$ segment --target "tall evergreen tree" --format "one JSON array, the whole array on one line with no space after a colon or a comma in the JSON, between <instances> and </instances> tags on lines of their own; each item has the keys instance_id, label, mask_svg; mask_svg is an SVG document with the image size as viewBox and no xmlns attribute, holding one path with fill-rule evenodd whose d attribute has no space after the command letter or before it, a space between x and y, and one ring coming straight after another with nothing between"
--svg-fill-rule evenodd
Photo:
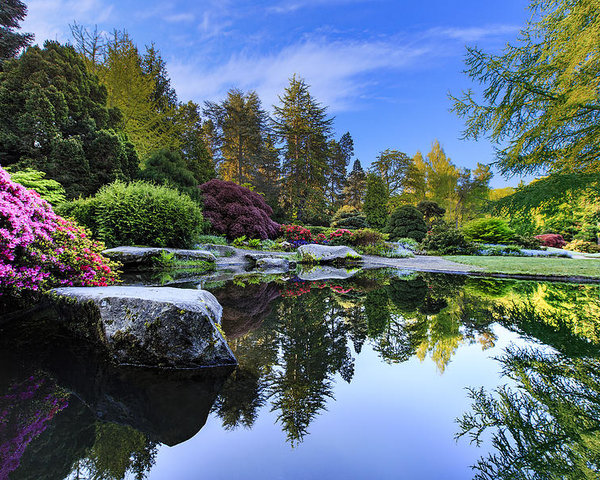
<instances>
[{"instance_id":1,"label":"tall evergreen tree","mask_svg":"<svg viewBox=\"0 0 600 480\"><path fill-rule=\"evenodd\" d=\"M19 52L24 48L30 45L34 38L33 34L27 33L20 33L14 30L20 29L19 23L24 20L27 13L27 7L21 0L2 0L0 3L0 64L7 59L16 57Z\"/></svg>"},{"instance_id":2,"label":"tall evergreen tree","mask_svg":"<svg viewBox=\"0 0 600 480\"><path fill-rule=\"evenodd\" d=\"M328 152L328 145L333 119L328 117L326 107L321 106L310 94L309 87L304 80L294 75L284 93L280 98L280 105L274 106L274 115L273 126L278 138L282 144L282 200L290 217L300 220L315 215L321 214L325 203L326 179L326 172Z\"/></svg>"},{"instance_id":3,"label":"tall evergreen tree","mask_svg":"<svg viewBox=\"0 0 600 480\"><path fill-rule=\"evenodd\" d=\"M198 185L205 183L216 176L215 167L210 151L205 143L203 131L203 124L200 112L200 106L191 101L184 104L180 104L177 110L177 121L185 127L181 129L180 144L180 152L186 164L188 170L190 171Z\"/></svg>"},{"instance_id":4,"label":"tall evergreen tree","mask_svg":"<svg viewBox=\"0 0 600 480\"><path fill-rule=\"evenodd\" d=\"M363 205L366 188L366 174L362 167L359 158L354 162L352 170L348 176L346 182L343 192L344 203L353 207L360 211L363 209Z\"/></svg>"},{"instance_id":5,"label":"tall evergreen tree","mask_svg":"<svg viewBox=\"0 0 600 480\"><path fill-rule=\"evenodd\" d=\"M372 227L379 230L383 229L386 225L388 217L388 209L389 192L384 180L379 175L372 173L368 173L366 181L366 191L364 205L363 209L367 219L368 224Z\"/></svg>"},{"instance_id":6,"label":"tall evergreen tree","mask_svg":"<svg viewBox=\"0 0 600 480\"><path fill-rule=\"evenodd\" d=\"M335 211L341 206L343 201L342 194L346 182L347 170L348 165L354 153L354 147L353 140L348 131L337 141L331 140L328 145L327 185L327 194L330 211Z\"/></svg>"},{"instance_id":7,"label":"tall evergreen tree","mask_svg":"<svg viewBox=\"0 0 600 480\"><path fill-rule=\"evenodd\" d=\"M239 184L252 183L260 169L265 153L265 141L268 130L268 116L262 108L261 102L255 91L245 93L237 89L233 89L228 92L226 99L219 103L211 102L206 102L204 112L211 121L215 128L214 133L215 146L217 147L220 176L227 181L234 181Z\"/></svg>"}]
</instances>

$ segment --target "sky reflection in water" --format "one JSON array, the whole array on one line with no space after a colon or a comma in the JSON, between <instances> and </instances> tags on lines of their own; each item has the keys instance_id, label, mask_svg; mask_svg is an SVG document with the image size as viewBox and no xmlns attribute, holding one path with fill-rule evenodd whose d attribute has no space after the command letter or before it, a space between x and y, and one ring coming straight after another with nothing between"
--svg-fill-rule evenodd
<instances>
[{"instance_id":1,"label":"sky reflection in water","mask_svg":"<svg viewBox=\"0 0 600 480\"><path fill-rule=\"evenodd\" d=\"M120 419L104 398L85 401L97 407L90 412L73 402L53 420L69 424L63 431L88 432L64 454L53 478L68 469L106 478L146 476L151 479L186 478L418 478L577 478L597 471L599 390L596 383L600 339L598 286L538 283L423 274L399 278L388 272L358 275L348 280L306 282L296 279L246 277L225 283L204 283L224 305L223 327L241 366L223 382L203 379L204 400L190 416L201 431L190 439L168 448L159 442L177 443L177 423L186 421L173 417L170 428L147 425L154 413ZM53 461L57 463L54 437L59 438L60 428L53 426L32 440L11 478L25 478L54 446ZM7 379L30 369L56 383L56 392L86 390L67 383L60 366L45 372L28 359L20 369L7 369L0 378ZM199 383L177 383L184 394L176 408L192 410ZM469 436L485 421L494 421L500 430L484 431L480 448L469 443ZM506 425L521 439L519 451L501 440ZM102 373L102 384L114 396L113 373ZM493 396L474 394L474 408L466 387L483 388ZM148 385L173 383L151 379L135 391L147 396ZM501 451L492 451L490 435L497 432ZM507 409L498 408L493 399L505 394ZM562 381L573 389L563 388L564 395L551 390ZM506 392L493 390L506 383L513 389ZM173 412L160 405L164 420ZM459 424L455 420L470 412L476 412ZM468 435L456 442L454 436L463 431ZM92 411L109 413L101 420ZM536 463L536 458L543 458L547 468ZM469 468L481 460L479 471ZM492 357L505 356L503 365ZM532 348L541 354L525 356ZM499 454L493 459L486 459L489 452Z\"/></svg>"}]
</instances>

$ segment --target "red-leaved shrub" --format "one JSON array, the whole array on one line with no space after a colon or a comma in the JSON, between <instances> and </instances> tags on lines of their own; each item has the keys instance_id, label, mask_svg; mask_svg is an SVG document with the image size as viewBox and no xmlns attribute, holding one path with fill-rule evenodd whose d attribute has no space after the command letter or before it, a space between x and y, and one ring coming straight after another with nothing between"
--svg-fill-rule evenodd
<instances>
[{"instance_id":1,"label":"red-leaved shrub","mask_svg":"<svg viewBox=\"0 0 600 480\"><path fill-rule=\"evenodd\" d=\"M211 223L212 227L217 233L226 235L229 240L244 236L248 238L273 239L278 236L280 226L270 218L273 212L270 206L266 203L261 195L257 194L246 188L232 182L213 179L199 187L203 195L204 203L204 217Z\"/></svg>"},{"instance_id":2,"label":"red-leaved shrub","mask_svg":"<svg viewBox=\"0 0 600 480\"><path fill-rule=\"evenodd\" d=\"M534 237L539 240L542 246L560 248L564 247L567 244L563 237L559 234L545 234L541 235L538 235Z\"/></svg>"}]
</instances>

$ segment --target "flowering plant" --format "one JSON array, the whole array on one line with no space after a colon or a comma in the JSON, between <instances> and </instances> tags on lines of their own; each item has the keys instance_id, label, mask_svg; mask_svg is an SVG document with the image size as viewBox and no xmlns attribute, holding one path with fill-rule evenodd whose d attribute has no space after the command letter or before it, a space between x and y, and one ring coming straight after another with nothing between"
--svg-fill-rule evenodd
<instances>
[{"instance_id":1,"label":"flowering plant","mask_svg":"<svg viewBox=\"0 0 600 480\"><path fill-rule=\"evenodd\" d=\"M0 295L4 292L15 292L21 290L44 290L57 286L105 286L117 280L117 265L101 255L104 245L91 239L85 229L55 214L50 205L35 192L11 181L7 172L0 167Z\"/></svg>"},{"instance_id":2,"label":"flowering plant","mask_svg":"<svg viewBox=\"0 0 600 480\"><path fill-rule=\"evenodd\" d=\"M292 242L296 242L303 241L306 243L311 243L312 237L310 229L303 227L299 225L281 225L281 233L287 241Z\"/></svg>"},{"instance_id":3,"label":"flowering plant","mask_svg":"<svg viewBox=\"0 0 600 480\"><path fill-rule=\"evenodd\" d=\"M346 229L338 229L333 232L330 235L329 243L332 245L350 245L352 238L353 233Z\"/></svg>"}]
</instances>

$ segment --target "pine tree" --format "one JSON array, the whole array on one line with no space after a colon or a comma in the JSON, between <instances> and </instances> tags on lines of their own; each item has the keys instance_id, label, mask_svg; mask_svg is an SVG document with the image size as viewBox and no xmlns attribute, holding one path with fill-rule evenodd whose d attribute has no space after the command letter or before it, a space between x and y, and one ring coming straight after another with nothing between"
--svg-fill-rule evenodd
<instances>
[{"instance_id":1,"label":"pine tree","mask_svg":"<svg viewBox=\"0 0 600 480\"><path fill-rule=\"evenodd\" d=\"M361 165L360 160L356 159L353 165L353 168L347 178L343 193L344 204L351 206L360 211L362 211L363 207L364 198L366 190L366 175Z\"/></svg>"},{"instance_id":2,"label":"pine tree","mask_svg":"<svg viewBox=\"0 0 600 480\"><path fill-rule=\"evenodd\" d=\"M19 33L14 30L20 29L19 24L25 17L27 13L27 8L25 4L19 0L3 0L0 3L0 64L5 60L16 57L21 50L31 44L34 38L33 34L27 33Z\"/></svg>"},{"instance_id":3,"label":"pine tree","mask_svg":"<svg viewBox=\"0 0 600 480\"><path fill-rule=\"evenodd\" d=\"M328 145L327 191L327 194L330 211L336 211L342 204L343 200L342 193L346 183L347 168L354 151L354 147L352 138L349 132L346 132L339 141L331 140Z\"/></svg>"},{"instance_id":4,"label":"pine tree","mask_svg":"<svg viewBox=\"0 0 600 480\"><path fill-rule=\"evenodd\" d=\"M245 93L237 89L233 89L228 92L226 99L220 103L206 102L204 112L214 127L214 145L218 154L220 176L227 181L234 181L239 184L252 183L261 167L265 151L265 139L268 132L268 118L266 113L262 108L261 102L255 91Z\"/></svg>"},{"instance_id":5,"label":"pine tree","mask_svg":"<svg viewBox=\"0 0 600 480\"><path fill-rule=\"evenodd\" d=\"M289 216L300 221L304 218L321 214L325 203L326 179L326 172L328 152L328 141L333 120L327 116L326 107L322 107L310 94L309 87L304 80L294 75L284 93L280 98L280 105L274 106L273 126L278 139L282 144L282 199Z\"/></svg>"},{"instance_id":6,"label":"pine tree","mask_svg":"<svg viewBox=\"0 0 600 480\"><path fill-rule=\"evenodd\" d=\"M380 230L386 226L388 215L387 207L389 198L389 193L384 180L376 174L371 173L367 175L366 184L367 185L363 210L366 216L368 224L373 228Z\"/></svg>"}]
</instances>

